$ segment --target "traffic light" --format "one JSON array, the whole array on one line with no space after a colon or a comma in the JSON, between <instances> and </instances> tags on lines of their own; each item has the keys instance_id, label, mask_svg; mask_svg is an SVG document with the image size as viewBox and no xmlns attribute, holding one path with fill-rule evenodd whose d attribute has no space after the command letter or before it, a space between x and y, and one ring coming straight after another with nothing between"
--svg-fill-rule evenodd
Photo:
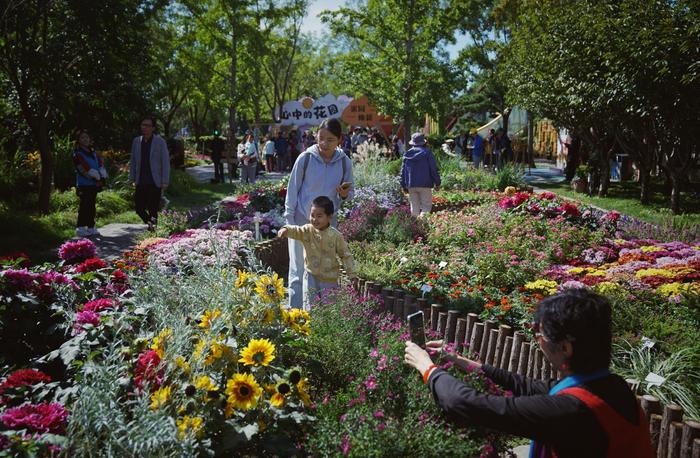
<instances>
[{"instance_id":1,"label":"traffic light","mask_svg":"<svg viewBox=\"0 0 700 458\"><path fill-rule=\"evenodd\" d=\"M220 132L218 130L214 130L213 134L214 136L218 136Z\"/></svg>"}]
</instances>

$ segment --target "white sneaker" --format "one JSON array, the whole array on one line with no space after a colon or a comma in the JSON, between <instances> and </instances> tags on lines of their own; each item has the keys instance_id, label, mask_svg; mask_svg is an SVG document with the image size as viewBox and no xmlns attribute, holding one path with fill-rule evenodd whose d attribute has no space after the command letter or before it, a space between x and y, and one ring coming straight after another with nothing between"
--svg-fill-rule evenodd
<instances>
[{"instance_id":1,"label":"white sneaker","mask_svg":"<svg viewBox=\"0 0 700 458\"><path fill-rule=\"evenodd\" d=\"M82 226L84 227L78 227L75 232L77 237L86 237L90 235L91 235L90 229L87 229L89 228Z\"/></svg>"},{"instance_id":2,"label":"white sneaker","mask_svg":"<svg viewBox=\"0 0 700 458\"><path fill-rule=\"evenodd\" d=\"M90 228L88 228L88 235L91 236L101 236L100 232L94 227Z\"/></svg>"}]
</instances>

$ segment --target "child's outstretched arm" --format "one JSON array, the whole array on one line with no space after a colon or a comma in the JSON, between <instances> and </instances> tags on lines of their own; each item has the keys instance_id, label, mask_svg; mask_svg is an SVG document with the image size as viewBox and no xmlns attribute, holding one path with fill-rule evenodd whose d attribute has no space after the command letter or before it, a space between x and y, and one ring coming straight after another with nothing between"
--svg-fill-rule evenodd
<instances>
[{"instance_id":1,"label":"child's outstretched arm","mask_svg":"<svg viewBox=\"0 0 700 458\"><path fill-rule=\"evenodd\" d=\"M354 259L351 253L348 248L347 244L343 238L339 237L338 243L336 245L336 254L340 259L345 270L347 274L351 279L357 276Z\"/></svg>"},{"instance_id":2,"label":"child's outstretched arm","mask_svg":"<svg viewBox=\"0 0 700 458\"><path fill-rule=\"evenodd\" d=\"M284 225L278 232L277 236L281 238L285 237L297 240L302 240L305 231L304 226L288 225Z\"/></svg>"}]
</instances>

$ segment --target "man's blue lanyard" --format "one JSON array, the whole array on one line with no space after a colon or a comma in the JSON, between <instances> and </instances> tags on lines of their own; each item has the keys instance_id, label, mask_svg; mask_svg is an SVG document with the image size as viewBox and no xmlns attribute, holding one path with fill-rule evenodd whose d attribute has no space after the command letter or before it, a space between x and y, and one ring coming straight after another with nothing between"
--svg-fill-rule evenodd
<instances>
[{"instance_id":1,"label":"man's blue lanyard","mask_svg":"<svg viewBox=\"0 0 700 458\"><path fill-rule=\"evenodd\" d=\"M604 378L612 374L607 367L590 373L570 375L563 379L550 389L548 393L550 395L555 395L561 391L566 389L584 384L591 381ZM531 443L529 458L536 458L535 452L541 454L542 451L541 444L538 448L534 439Z\"/></svg>"}]
</instances>

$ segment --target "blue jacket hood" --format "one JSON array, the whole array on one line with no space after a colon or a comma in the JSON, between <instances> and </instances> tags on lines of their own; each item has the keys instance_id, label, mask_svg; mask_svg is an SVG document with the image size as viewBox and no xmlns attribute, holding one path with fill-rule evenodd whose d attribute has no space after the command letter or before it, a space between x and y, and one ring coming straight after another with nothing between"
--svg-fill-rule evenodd
<instances>
[{"instance_id":1,"label":"blue jacket hood","mask_svg":"<svg viewBox=\"0 0 700 458\"><path fill-rule=\"evenodd\" d=\"M428 147L414 147L405 152L402 164L400 181L402 187L406 189L414 187L425 187L430 188L441 185L441 181L434 156Z\"/></svg>"}]
</instances>

